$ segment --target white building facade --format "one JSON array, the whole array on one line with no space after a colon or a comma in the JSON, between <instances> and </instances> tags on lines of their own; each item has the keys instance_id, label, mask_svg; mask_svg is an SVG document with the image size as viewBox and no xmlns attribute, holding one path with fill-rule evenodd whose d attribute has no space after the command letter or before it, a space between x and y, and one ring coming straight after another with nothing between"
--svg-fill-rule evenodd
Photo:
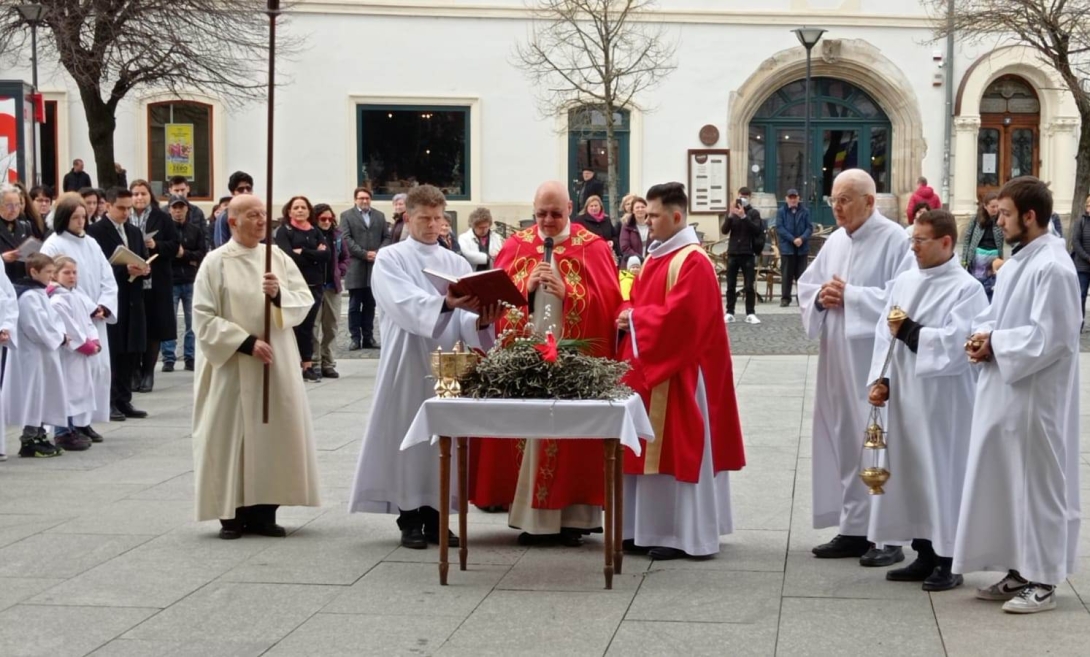
<instances>
[{"instance_id":1,"label":"white building facade","mask_svg":"<svg viewBox=\"0 0 1090 657\"><path fill-rule=\"evenodd\" d=\"M661 0L659 16L677 43L676 70L621 117L618 177L619 191L643 193L652 183L689 180L690 149L729 150L729 188L751 187L767 210L809 179L819 220L832 221L824 199L838 170L857 166L870 170L878 182L881 206L904 222L905 206L921 174L960 217L974 213L979 195L1020 174L1034 174L1051 182L1058 210L1065 215L1072 202L1078 117L1074 102L1057 75L1027 47L957 43L953 62L947 61L945 41L934 41L932 20L917 0ZM528 79L513 65L515 44L527 38L530 17L523 0L299 0L283 29L302 51L283 65L276 110L275 198L304 194L314 201L347 207L358 184L374 186L376 206L388 210L391 195L421 181L443 186L459 216L486 205L498 220L514 225L531 216L533 190L546 179L564 180L574 189L583 165L605 173L604 136L596 113L563 110L542 117ZM227 178L235 169L250 172L260 195L265 188L265 108L258 104L235 108L196 89L180 98L136 91L119 108L115 155L132 179L145 178L158 185L166 181L167 125L191 125L195 196L210 201L226 193ZM48 107L42 127L43 179L59 181L77 156L94 176L95 165L78 93L61 68L43 59L40 84ZM790 30L804 25L828 30L813 52L813 111L809 171L803 171L805 51ZM944 190L944 147L947 112L946 66L955 71L950 173ZM719 235L715 214L692 216L710 236ZM1 77L30 80L28 66Z\"/></svg>"}]
</instances>

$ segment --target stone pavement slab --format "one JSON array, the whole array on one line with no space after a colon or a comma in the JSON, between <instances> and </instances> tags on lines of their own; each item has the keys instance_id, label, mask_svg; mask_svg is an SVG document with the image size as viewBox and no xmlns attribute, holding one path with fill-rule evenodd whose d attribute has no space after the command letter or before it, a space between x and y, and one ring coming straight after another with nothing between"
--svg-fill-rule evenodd
<instances>
[{"instance_id":1,"label":"stone pavement slab","mask_svg":"<svg viewBox=\"0 0 1090 657\"><path fill-rule=\"evenodd\" d=\"M630 554L612 592L602 590L601 535L577 549L519 546L505 515L470 511L469 571L460 572L455 549L449 587L438 586L437 550L400 549L393 515L346 514L347 500L367 420L377 364L374 358L346 358L337 365L343 378L306 385L317 438L322 508L284 508L279 517L291 534L285 539L251 537L229 542L216 539L217 524L193 522L193 477L189 419L192 414L192 373L158 374L154 393L136 398L150 419L102 425L105 443L48 461L16 458L0 465L0 655L212 656L409 654L414 655L663 655L1007 655L1033 651L1052 655L1083 655L1090 637L1090 532L1082 532L1080 569L1060 589L1058 611L1015 618L973 598L973 587L990 583L997 574L970 574L962 589L930 596L916 585L885 582L883 569L863 569L852 560L815 560L808 550L836 533L811 527L811 422L817 359L804 353L780 356L760 353L774 345L736 350L734 369L747 453L747 469L731 475L735 532L722 538L716 559L655 562ZM761 309L762 326L731 325L735 345L754 345L764 329L796 327L797 315ZM1090 509L1090 418L1083 419L1083 505ZM1090 401L1090 378L1084 377L1080 394Z\"/></svg>"}]
</instances>

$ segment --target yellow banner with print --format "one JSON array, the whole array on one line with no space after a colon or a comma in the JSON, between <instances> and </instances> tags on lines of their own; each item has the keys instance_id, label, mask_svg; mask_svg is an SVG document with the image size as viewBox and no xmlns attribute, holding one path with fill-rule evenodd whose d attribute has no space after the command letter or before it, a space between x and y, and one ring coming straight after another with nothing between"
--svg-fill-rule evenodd
<instances>
[{"instance_id":1,"label":"yellow banner with print","mask_svg":"<svg viewBox=\"0 0 1090 657\"><path fill-rule=\"evenodd\" d=\"M191 180L195 176L193 126L192 124L165 124L165 162L166 166L165 177L168 179L174 176L183 176Z\"/></svg>"}]
</instances>

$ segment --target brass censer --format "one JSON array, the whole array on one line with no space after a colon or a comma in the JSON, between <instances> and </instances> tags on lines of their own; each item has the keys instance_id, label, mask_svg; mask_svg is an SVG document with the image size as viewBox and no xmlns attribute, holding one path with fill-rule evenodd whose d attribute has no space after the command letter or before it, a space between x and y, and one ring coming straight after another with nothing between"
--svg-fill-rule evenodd
<instances>
[{"instance_id":1,"label":"brass censer","mask_svg":"<svg viewBox=\"0 0 1090 657\"><path fill-rule=\"evenodd\" d=\"M884 495L883 486L891 476L889 455L886 440L886 432L881 424L881 415L878 407L872 406L864 436L865 440L861 456L859 475L871 495ZM898 306L893 306L887 318L888 323L903 322L908 315ZM878 380L885 379L897 341L893 337Z\"/></svg>"},{"instance_id":2,"label":"brass censer","mask_svg":"<svg viewBox=\"0 0 1090 657\"><path fill-rule=\"evenodd\" d=\"M477 353L466 349L463 341L457 341L452 352L444 352L440 346L431 354L431 368L432 374L436 381L434 388L437 396L441 398L453 398L461 396L461 390L460 379L472 369L481 358Z\"/></svg>"}]
</instances>

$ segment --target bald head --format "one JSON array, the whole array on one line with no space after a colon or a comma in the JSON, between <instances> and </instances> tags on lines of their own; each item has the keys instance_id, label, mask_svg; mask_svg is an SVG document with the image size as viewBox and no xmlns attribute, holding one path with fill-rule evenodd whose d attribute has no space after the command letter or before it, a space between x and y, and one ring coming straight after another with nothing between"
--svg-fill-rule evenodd
<instances>
[{"instance_id":1,"label":"bald head","mask_svg":"<svg viewBox=\"0 0 1090 657\"><path fill-rule=\"evenodd\" d=\"M257 246L265 236L267 220L267 214L264 203L256 196L248 194L243 194L233 197L227 208L229 226L234 240L246 247L253 248Z\"/></svg>"},{"instance_id":2,"label":"bald head","mask_svg":"<svg viewBox=\"0 0 1090 657\"><path fill-rule=\"evenodd\" d=\"M872 177L863 169L849 169L840 173L834 180L830 199L838 226L842 227L850 234L862 226L873 213L876 199L876 186Z\"/></svg>"},{"instance_id":3,"label":"bald head","mask_svg":"<svg viewBox=\"0 0 1090 657\"><path fill-rule=\"evenodd\" d=\"M572 203L565 185L558 181L548 181L539 186L534 198L534 213L536 222L541 234L546 237L555 237L561 233L567 228L572 208Z\"/></svg>"}]
</instances>

